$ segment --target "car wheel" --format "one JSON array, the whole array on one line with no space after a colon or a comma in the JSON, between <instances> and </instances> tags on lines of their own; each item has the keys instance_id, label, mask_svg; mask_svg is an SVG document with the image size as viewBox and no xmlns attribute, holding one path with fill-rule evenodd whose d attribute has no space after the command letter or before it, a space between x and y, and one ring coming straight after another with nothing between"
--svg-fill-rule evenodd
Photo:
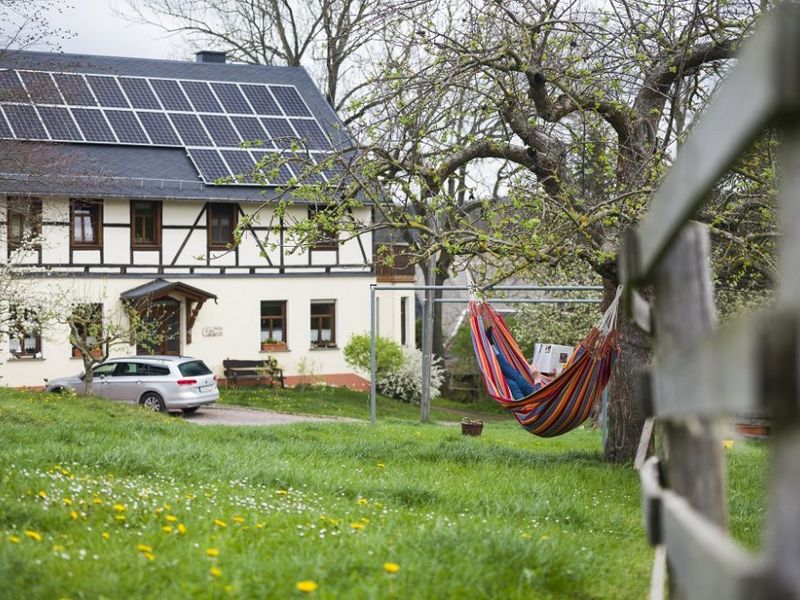
<instances>
[{"instance_id":1,"label":"car wheel","mask_svg":"<svg viewBox=\"0 0 800 600\"><path fill-rule=\"evenodd\" d=\"M183 414L186 415L190 415L196 412L196 411L201 407L198 406L194 407L190 407L182 409Z\"/></svg>"},{"instance_id":2,"label":"car wheel","mask_svg":"<svg viewBox=\"0 0 800 600\"><path fill-rule=\"evenodd\" d=\"M51 393L61 394L65 393L66 390L62 387L56 387L50 390Z\"/></svg>"},{"instance_id":3,"label":"car wheel","mask_svg":"<svg viewBox=\"0 0 800 600\"><path fill-rule=\"evenodd\" d=\"M153 392L147 392L139 399L139 404L145 408L157 412L164 412L166 408L162 399L159 395Z\"/></svg>"}]
</instances>

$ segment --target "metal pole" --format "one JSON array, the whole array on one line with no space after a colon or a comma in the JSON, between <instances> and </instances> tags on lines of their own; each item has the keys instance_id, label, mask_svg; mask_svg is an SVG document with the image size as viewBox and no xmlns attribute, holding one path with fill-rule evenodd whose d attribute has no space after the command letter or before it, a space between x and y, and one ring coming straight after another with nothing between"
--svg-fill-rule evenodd
<instances>
[{"instance_id":1,"label":"metal pole","mask_svg":"<svg viewBox=\"0 0 800 600\"><path fill-rule=\"evenodd\" d=\"M603 291L603 286L496 286L487 289L487 291ZM447 291L468 291L473 289L467 286L427 285L401 286L391 285L376 285L376 289L381 290L415 291L436 290L440 289Z\"/></svg>"},{"instance_id":2,"label":"metal pole","mask_svg":"<svg viewBox=\"0 0 800 600\"><path fill-rule=\"evenodd\" d=\"M420 421L426 424L429 420L430 408L430 386L432 355L433 331L433 310L434 290L436 286L431 285L430 282L434 281L434 273L436 266L436 258L432 255L429 259L427 276L429 284L425 286L426 290L423 317L423 330L421 400L420 407Z\"/></svg>"},{"instance_id":3,"label":"metal pole","mask_svg":"<svg viewBox=\"0 0 800 600\"><path fill-rule=\"evenodd\" d=\"M486 300L490 303L497 304L503 303L504 304L598 304L603 301L599 299L568 299L564 298L542 299L513 299L494 298ZM434 302L439 303L466 303L470 300L466 298L462 299L456 298L443 298L441 299L435 299Z\"/></svg>"},{"instance_id":4,"label":"metal pole","mask_svg":"<svg viewBox=\"0 0 800 600\"><path fill-rule=\"evenodd\" d=\"M376 352L376 284L370 284L370 321L371 325L370 338L370 424L373 428L376 423L376 379L377 375Z\"/></svg>"}]
</instances>

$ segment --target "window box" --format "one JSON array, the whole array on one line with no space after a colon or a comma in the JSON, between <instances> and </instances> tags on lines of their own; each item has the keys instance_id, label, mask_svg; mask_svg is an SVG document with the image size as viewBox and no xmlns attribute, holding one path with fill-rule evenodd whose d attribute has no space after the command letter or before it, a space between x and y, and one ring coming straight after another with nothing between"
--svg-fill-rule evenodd
<instances>
[{"instance_id":1,"label":"window box","mask_svg":"<svg viewBox=\"0 0 800 600\"><path fill-rule=\"evenodd\" d=\"M337 346L335 341L315 341L317 342L312 342L311 347L317 349L325 349L336 348Z\"/></svg>"},{"instance_id":2,"label":"window box","mask_svg":"<svg viewBox=\"0 0 800 600\"><path fill-rule=\"evenodd\" d=\"M265 342L267 341L261 343L261 352L282 352L288 350L287 343L285 342Z\"/></svg>"},{"instance_id":3,"label":"window box","mask_svg":"<svg viewBox=\"0 0 800 600\"><path fill-rule=\"evenodd\" d=\"M101 359L103 355L101 350L102 349L98 348L91 351L91 356L97 359ZM78 348L72 347L72 358L82 358L82 354Z\"/></svg>"}]
</instances>

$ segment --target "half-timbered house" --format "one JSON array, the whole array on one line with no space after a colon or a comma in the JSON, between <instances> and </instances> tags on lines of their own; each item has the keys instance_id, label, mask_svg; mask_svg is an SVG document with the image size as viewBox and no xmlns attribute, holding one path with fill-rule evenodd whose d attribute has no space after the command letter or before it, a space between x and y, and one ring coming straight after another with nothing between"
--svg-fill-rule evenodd
<instances>
[{"instance_id":1,"label":"half-timbered house","mask_svg":"<svg viewBox=\"0 0 800 600\"><path fill-rule=\"evenodd\" d=\"M335 384L354 380L341 352L350 335L370 330L369 285L376 282L371 235L346 238L337 234L300 249L287 233L288 222L306 219L321 206L312 197L277 212L278 197L301 177L299 163L325 165L327 157L347 143L343 126L303 68L227 64L223 53L199 52L195 62L166 61L14 51L0 58L0 242L0 257L16 260L39 289L58 297L76 297L107 315L118 311L124 301L146 301L157 311L164 330L156 349L122 348L117 353L141 352L198 356L222 377L222 360L276 357L288 377L315 375ZM43 378L75 373L82 366L70 344L66 325L21 332L1 341L3 383L12 386L42 385ZM414 303L410 291L383 296L378 317L381 333L409 345L414 343ZM19 257L17 245L26 232L41 233L36 246ZM334 179L334 165L313 175L320 184ZM370 208L353 211L352 218L368 223ZM304 161L281 160L290 152L302 153ZM234 240L241 222L241 240Z\"/></svg>"}]
</instances>

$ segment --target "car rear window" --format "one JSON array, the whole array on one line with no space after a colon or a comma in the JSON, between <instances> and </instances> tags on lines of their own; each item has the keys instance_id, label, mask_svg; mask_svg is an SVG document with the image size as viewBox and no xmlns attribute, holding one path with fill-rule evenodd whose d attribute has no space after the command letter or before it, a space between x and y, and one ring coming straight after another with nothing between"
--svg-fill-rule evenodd
<instances>
[{"instance_id":1,"label":"car rear window","mask_svg":"<svg viewBox=\"0 0 800 600\"><path fill-rule=\"evenodd\" d=\"M192 361L180 364L178 367L182 375L187 376L195 376L208 375L212 373L210 369L201 361L197 360L198 361Z\"/></svg>"},{"instance_id":2,"label":"car rear window","mask_svg":"<svg viewBox=\"0 0 800 600\"><path fill-rule=\"evenodd\" d=\"M170 371L168 367L164 367L153 365L142 365L146 366L146 370L145 374L149 376L166 376L170 375Z\"/></svg>"}]
</instances>

